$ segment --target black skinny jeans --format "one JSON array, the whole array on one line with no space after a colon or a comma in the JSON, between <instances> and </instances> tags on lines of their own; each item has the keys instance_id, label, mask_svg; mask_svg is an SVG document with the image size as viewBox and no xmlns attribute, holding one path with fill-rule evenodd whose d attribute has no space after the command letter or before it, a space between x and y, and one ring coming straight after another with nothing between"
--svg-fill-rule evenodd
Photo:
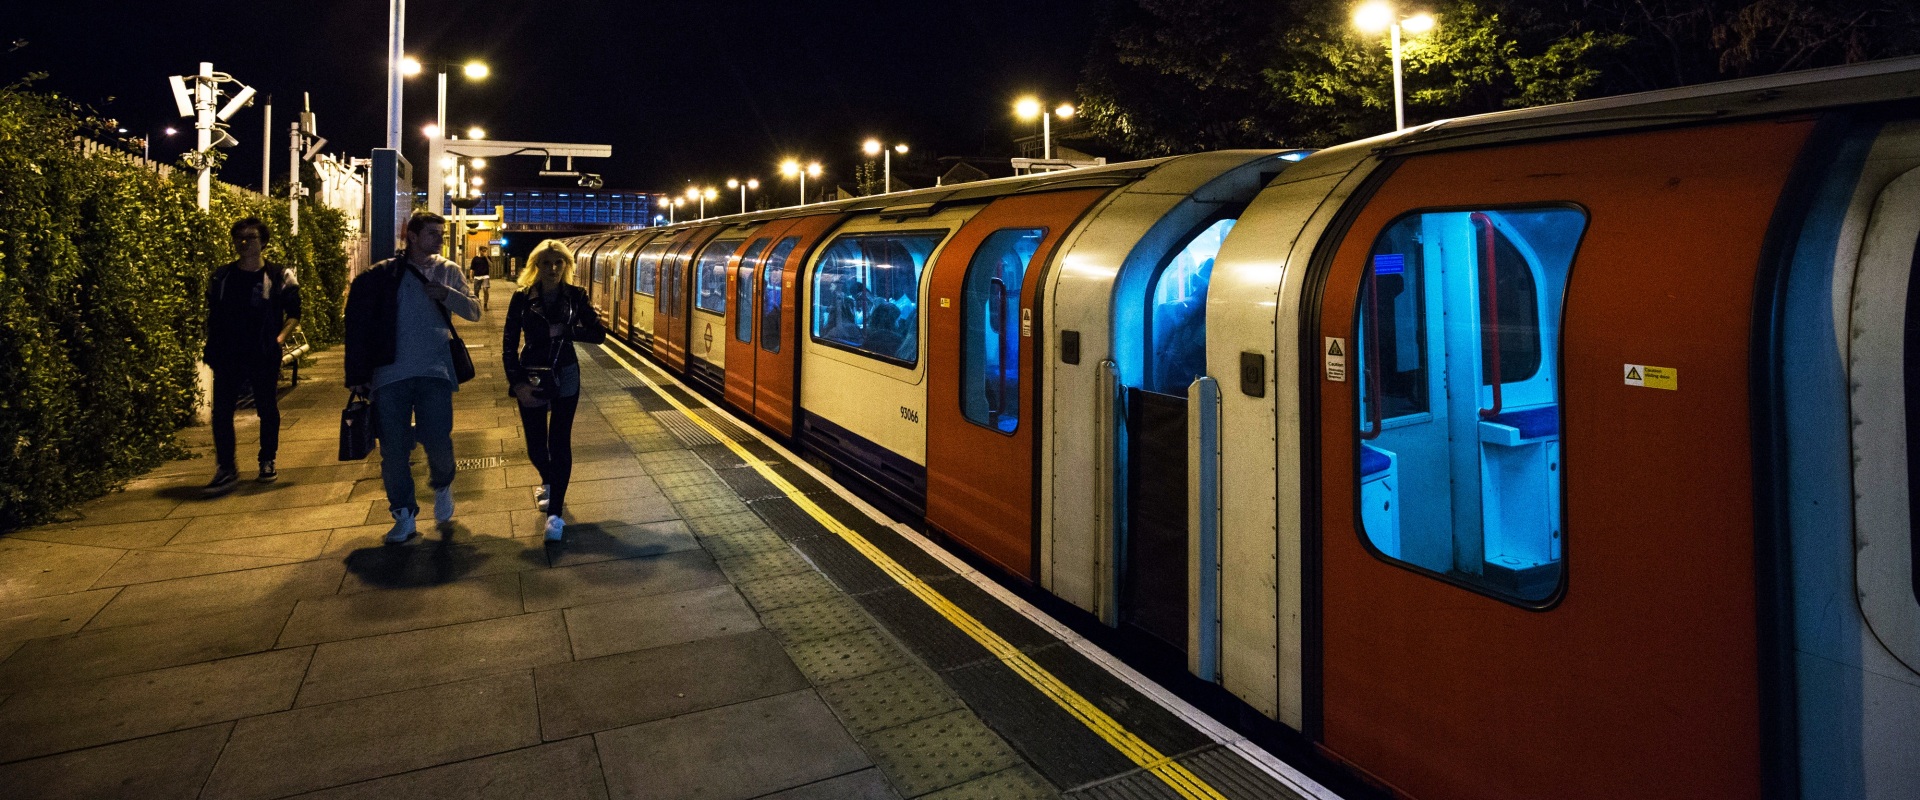
<instances>
[{"instance_id":1,"label":"black skinny jeans","mask_svg":"<svg viewBox=\"0 0 1920 800\"><path fill-rule=\"evenodd\" d=\"M525 433L529 458L550 490L547 514L561 516L572 464L571 431L580 396L576 395L557 398L545 405L533 407L520 406L519 411Z\"/></svg>"},{"instance_id":2,"label":"black skinny jeans","mask_svg":"<svg viewBox=\"0 0 1920 800\"><path fill-rule=\"evenodd\" d=\"M260 420L259 461L270 461L276 458L280 419L277 404L277 382L281 364L276 360L257 364L226 366L213 369L213 378L211 421L217 467L236 469L234 416L241 387L251 384L255 409Z\"/></svg>"}]
</instances>

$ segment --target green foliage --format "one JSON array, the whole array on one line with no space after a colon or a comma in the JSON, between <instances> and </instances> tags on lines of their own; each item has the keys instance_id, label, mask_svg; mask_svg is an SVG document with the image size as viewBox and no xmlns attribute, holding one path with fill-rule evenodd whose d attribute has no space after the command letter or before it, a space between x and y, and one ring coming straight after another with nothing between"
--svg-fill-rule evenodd
<instances>
[{"instance_id":1,"label":"green foliage","mask_svg":"<svg viewBox=\"0 0 1920 800\"><path fill-rule=\"evenodd\" d=\"M209 213L197 210L191 173L166 178L126 156L82 149L77 142L108 133L73 103L14 84L0 89L0 530L43 521L60 509L114 488L178 452L173 432L193 419L198 398L197 365L204 338L204 292L212 269L231 259L226 232L234 219L257 213L276 229L268 258L294 266L303 280L306 326L315 345L340 339L340 297L345 270L344 223L337 212L303 210L302 236L287 236L285 205L216 184Z\"/></svg>"},{"instance_id":2,"label":"green foliage","mask_svg":"<svg viewBox=\"0 0 1920 800\"><path fill-rule=\"evenodd\" d=\"M1138 0L1114 4L1103 21L1082 75L1080 112L1097 135L1137 156L1149 157L1211 149L1272 146L1289 114L1284 100L1270 91L1263 73L1277 45L1276 18L1270 4L1248 0Z\"/></svg>"}]
</instances>

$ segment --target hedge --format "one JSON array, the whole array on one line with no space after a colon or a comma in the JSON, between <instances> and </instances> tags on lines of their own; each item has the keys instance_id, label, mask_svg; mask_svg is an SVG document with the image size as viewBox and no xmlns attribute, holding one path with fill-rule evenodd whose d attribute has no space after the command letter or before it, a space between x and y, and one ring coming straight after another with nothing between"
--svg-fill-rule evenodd
<instances>
[{"instance_id":1,"label":"hedge","mask_svg":"<svg viewBox=\"0 0 1920 800\"><path fill-rule=\"evenodd\" d=\"M16 84L0 89L0 531L45 522L68 506L113 490L165 460L185 456L174 433L193 420L199 402L197 366L204 338L204 293L211 270L233 258L227 235L233 220L258 214L275 229L266 257L294 268L302 283L303 325L315 349L340 341L346 263L344 215L316 204L303 207L301 236L290 236L286 203L216 183L209 212L198 211L192 172L180 169L165 177L137 159L76 144L112 130L63 98Z\"/></svg>"}]
</instances>

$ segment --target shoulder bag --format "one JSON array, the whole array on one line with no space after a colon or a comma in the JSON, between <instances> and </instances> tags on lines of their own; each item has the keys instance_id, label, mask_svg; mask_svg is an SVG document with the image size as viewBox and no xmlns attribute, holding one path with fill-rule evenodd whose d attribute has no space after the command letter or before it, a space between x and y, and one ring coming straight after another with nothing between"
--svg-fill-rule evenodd
<instances>
[{"instance_id":1,"label":"shoulder bag","mask_svg":"<svg viewBox=\"0 0 1920 800\"><path fill-rule=\"evenodd\" d=\"M448 343L450 355L457 383L463 384L473 379L476 373L474 364L463 340L459 335L451 318L451 313L442 303L440 307L451 335ZM411 263L403 261L406 266L424 286L430 281Z\"/></svg>"}]
</instances>

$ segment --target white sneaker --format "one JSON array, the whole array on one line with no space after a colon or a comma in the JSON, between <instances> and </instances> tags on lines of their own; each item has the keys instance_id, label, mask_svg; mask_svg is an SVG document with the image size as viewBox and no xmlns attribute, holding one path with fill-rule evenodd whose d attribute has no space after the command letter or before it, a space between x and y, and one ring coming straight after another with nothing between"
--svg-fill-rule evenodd
<instances>
[{"instance_id":1,"label":"white sneaker","mask_svg":"<svg viewBox=\"0 0 1920 800\"><path fill-rule=\"evenodd\" d=\"M549 484L543 484L536 490L535 497L537 506L539 510L546 511L549 506L551 491Z\"/></svg>"},{"instance_id":2,"label":"white sneaker","mask_svg":"<svg viewBox=\"0 0 1920 800\"><path fill-rule=\"evenodd\" d=\"M545 529L545 539L550 542L558 542L563 540L565 526L562 517L555 515L550 515L547 519L547 523Z\"/></svg>"},{"instance_id":3,"label":"white sneaker","mask_svg":"<svg viewBox=\"0 0 1920 800\"><path fill-rule=\"evenodd\" d=\"M455 505L451 486L439 488L435 490L434 516L437 522L448 522L454 517Z\"/></svg>"},{"instance_id":4,"label":"white sneaker","mask_svg":"<svg viewBox=\"0 0 1920 800\"><path fill-rule=\"evenodd\" d=\"M413 510L402 508L391 511L396 522L388 533L383 536L383 541L389 544L398 544L406 542L416 535L415 514Z\"/></svg>"}]
</instances>

